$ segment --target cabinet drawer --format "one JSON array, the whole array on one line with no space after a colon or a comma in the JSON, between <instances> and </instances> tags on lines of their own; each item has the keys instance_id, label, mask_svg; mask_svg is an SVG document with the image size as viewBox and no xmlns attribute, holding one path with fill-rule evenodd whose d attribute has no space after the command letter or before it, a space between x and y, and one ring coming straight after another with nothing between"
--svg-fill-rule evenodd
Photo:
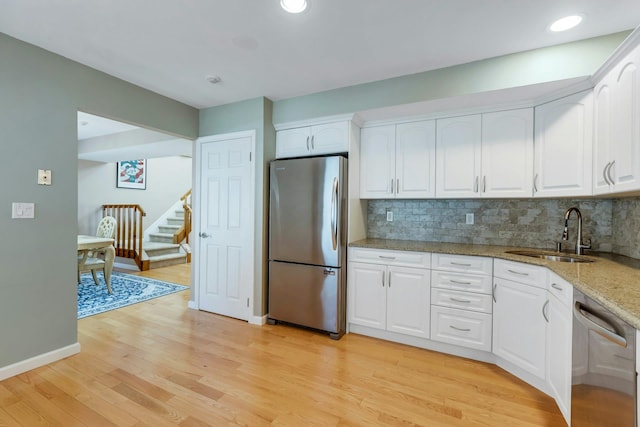
<instances>
[{"instance_id":1,"label":"cabinet drawer","mask_svg":"<svg viewBox=\"0 0 640 427\"><path fill-rule=\"evenodd\" d=\"M469 273L491 275L492 271L493 259L485 257L442 254L435 254L434 252L432 261L433 269L438 270L452 271Z\"/></svg>"},{"instance_id":2,"label":"cabinet drawer","mask_svg":"<svg viewBox=\"0 0 640 427\"><path fill-rule=\"evenodd\" d=\"M491 351L492 325L492 315L436 306L432 306L431 311L431 339L433 340L485 351Z\"/></svg>"},{"instance_id":3,"label":"cabinet drawer","mask_svg":"<svg viewBox=\"0 0 640 427\"><path fill-rule=\"evenodd\" d=\"M560 302L567 307L571 307L572 303L573 295L573 286L565 280L553 272L549 272L548 289L549 292L557 297Z\"/></svg>"},{"instance_id":4,"label":"cabinet drawer","mask_svg":"<svg viewBox=\"0 0 640 427\"><path fill-rule=\"evenodd\" d=\"M487 294L472 293L446 289L432 288L431 291L431 304L446 307L468 310L477 312L488 313L492 313L492 296Z\"/></svg>"},{"instance_id":5,"label":"cabinet drawer","mask_svg":"<svg viewBox=\"0 0 640 427\"><path fill-rule=\"evenodd\" d=\"M492 276L464 274L460 273L441 271L432 270L431 275L431 281L432 287L487 294L492 294Z\"/></svg>"},{"instance_id":6,"label":"cabinet drawer","mask_svg":"<svg viewBox=\"0 0 640 427\"><path fill-rule=\"evenodd\" d=\"M536 266L528 264L498 259L496 259L494 263L494 276L505 279L541 288L546 288L548 270L544 267Z\"/></svg>"},{"instance_id":7,"label":"cabinet drawer","mask_svg":"<svg viewBox=\"0 0 640 427\"><path fill-rule=\"evenodd\" d=\"M348 256L348 260L351 261L380 264L400 266L426 268L430 268L431 260L431 254L422 252L398 251L364 248L349 248Z\"/></svg>"}]
</instances>

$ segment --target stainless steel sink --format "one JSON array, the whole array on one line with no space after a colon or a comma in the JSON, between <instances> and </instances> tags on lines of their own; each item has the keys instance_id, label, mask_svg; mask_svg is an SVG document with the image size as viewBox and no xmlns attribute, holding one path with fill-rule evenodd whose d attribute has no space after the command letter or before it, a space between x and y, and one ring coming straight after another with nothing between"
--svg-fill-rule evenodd
<instances>
[{"instance_id":1,"label":"stainless steel sink","mask_svg":"<svg viewBox=\"0 0 640 427\"><path fill-rule=\"evenodd\" d=\"M559 262L580 263L591 263L595 260L580 256L553 252L532 250L515 250L513 251L506 251L506 253L524 256L537 258L546 260Z\"/></svg>"}]
</instances>

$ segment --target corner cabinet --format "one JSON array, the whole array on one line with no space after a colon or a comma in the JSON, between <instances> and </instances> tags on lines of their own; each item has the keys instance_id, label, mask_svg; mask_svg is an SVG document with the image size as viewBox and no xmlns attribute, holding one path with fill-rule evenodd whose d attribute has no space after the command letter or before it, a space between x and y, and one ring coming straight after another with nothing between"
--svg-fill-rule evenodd
<instances>
[{"instance_id":1,"label":"corner cabinet","mask_svg":"<svg viewBox=\"0 0 640 427\"><path fill-rule=\"evenodd\" d=\"M280 130L276 133L276 158L288 158L348 152L350 139L350 122L346 120L333 123L321 124L296 128Z\"/></svg>"},{"instance_id":2,"label":"corner cabinet","mask_svg":"<svg viewBox=\"0 0 640 427\"><path fill-rule=\"evenodd\" d=\"M493 353L510 364L536 377L544 383L546 376L546 334L548 301L547 296L547 268L495 259L494 263L493 318ZM510 365L504 365L499 362L500 366L513 373Z\"/></svg>"},{"instance_id":3,"label":"corner cabinet","mask_svg":"<svg viewBox=\"0 0 640 427\"><path fill-rule=\"evenodd\" d=\"M534 173L533 184L535 197L591 196L592 192L592 182L593 110L593 96L592 91L587 91L553 101L535 108L535 132Z\"/></svg>"},{"instance_id":4,"label":"corner cabinet","mask_svg":"<svg viewBox=\"0 0 640 427\"><path fill-rule=\"evenodd\" d=\"M421 121L417 122L366 128L361 130L360 193L360 197L364 199L413 198L435 198L435 121Z\"/></svg>"},{"instance_id":5,"label":"corner cabinet","mask_svg":"<svg viewBox=\"0 0 640 427\"><path fill-rule=\"evenodd\" d=\"M594 194L620 193L640 190L640 47L637 47L623 58L595 87L594 92L595 113L594 120L594 135L595 141L593 181Z\"/></svg>"},{"instance_id":6,"label":"corner cabinet","mask_svg":"<svg viewBox=\"0 0 640 427\"><path fill-rule=\"evenodd\" d=\"M423 338L429 338L430 276L430 254L358 248L351 248L349 252L348 275L348 321L352 324Z\"/></svg>"},{"instance_id":7,"label":"corner cabinet","mask_svg":"<svg viewBox=\"0 0 640 427\"><path fill-rule=\"evenodd\" d=\"M527 108L436 120L437 128L436 197L441 198L471 198L486 197L496 198L519 197L532 197L533 142L533 108Z\"/></svg>"}]
</instances>

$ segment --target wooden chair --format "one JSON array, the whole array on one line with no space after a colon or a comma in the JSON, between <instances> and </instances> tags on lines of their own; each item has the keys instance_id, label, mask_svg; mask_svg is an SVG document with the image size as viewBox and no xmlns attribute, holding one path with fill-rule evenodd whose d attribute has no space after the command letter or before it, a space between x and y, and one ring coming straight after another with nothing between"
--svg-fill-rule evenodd
<instances>
[{"instance_id":1,"label":"wooden chair","mask_svg":"<svg viewBox=\"0 0 640 427\"><path fill-rule=\"evenodd\" d=\"M98 285L99 283L96 272L98 270L102 270L104 275L104 269L106 264L104 258L104 251L88 250L78 251L78 283L80 283L80 277L82 272L91 271L95 284ZM106 216L100 221L95 236L100 237L115 238L117 221L114 217Z\"/></svg>"}]
</instances>

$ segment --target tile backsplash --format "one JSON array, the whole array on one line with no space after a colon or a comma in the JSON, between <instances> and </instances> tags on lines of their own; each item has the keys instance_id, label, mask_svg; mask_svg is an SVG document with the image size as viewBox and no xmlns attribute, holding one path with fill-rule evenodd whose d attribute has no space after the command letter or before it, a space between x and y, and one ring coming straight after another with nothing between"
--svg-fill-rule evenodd
<instances>
[{"instance_id":1,"label":"tile backsplash","mask_svg":"<svg viewBox=\"0 0 640 427\"><path fill-rule=\"evenodd\" d=\"M640 258L638 244L640 233L640 199L480 199L448 200L368 200L367 234L368 238L381 238L426 241L514 246L554 249L556 242L561 240L564 223L564 214L567 209L574 206L580 209L583 219L583 238L592 240L593 250L619 253ZM569 221L569 247L574 247L578 221L573 213ZM469 212L474 214L474 225L466 225L466 216ZM393 211L393 221L387 221L387 211ZM613 226L617 221L629 224L625 227Z\"/></svg>"}]
</instances>

